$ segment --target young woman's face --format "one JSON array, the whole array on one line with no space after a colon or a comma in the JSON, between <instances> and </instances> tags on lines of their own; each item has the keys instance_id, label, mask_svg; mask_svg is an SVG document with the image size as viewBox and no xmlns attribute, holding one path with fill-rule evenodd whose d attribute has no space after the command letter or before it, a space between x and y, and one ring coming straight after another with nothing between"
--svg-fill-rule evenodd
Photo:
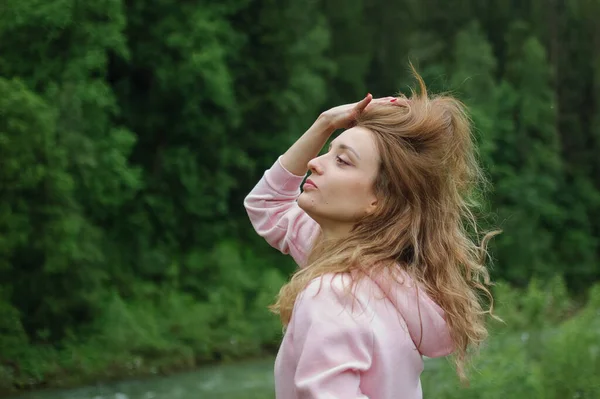
<instances>
[{"instance_id":1,"label":"young woman's face","mask_svg":"<svg viewBox=\"0 0 600 399\"><path fill-rule=\"evenodd\" d=\"M332 141L328 152L310 161L307 166L311 172L303 187L303 192L298 199L299 206L321 225L322 230L329 229L335 230L345 225L349 229L361 218L374 210L377 204L373 188L379 168L380 157L372 134L369 130L359 127L355 127L345 131Z\"/></svg>"}]
</instances>

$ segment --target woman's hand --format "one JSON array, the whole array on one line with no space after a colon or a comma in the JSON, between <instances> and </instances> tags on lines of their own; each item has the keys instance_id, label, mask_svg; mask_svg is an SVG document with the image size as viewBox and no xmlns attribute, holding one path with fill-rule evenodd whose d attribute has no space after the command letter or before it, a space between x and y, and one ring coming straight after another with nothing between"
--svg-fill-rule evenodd
<instances>
[{"instance_id":1,"label":"woman's hand","mask_svg":"<svg viewBox=\"0 0 600 399\"><path fill-rule=\"evenodd\" d=\"M334 131L338 129L347 128L351 127L355 122L358 116L373 99L372 95L369 93L365 98L358 102L354 103L337 106L322 113L319 117L328 127L328 130Z\"/></svg>"},{"instance_id":2,"label":"woman's hand","mask_svg":"<svg viewBox=\"0 0 600 399\"><path fill-rule=\"evenodd\" d=\"M281 157L281 163L284 168L291 173L297 176L304 176L308 170L307 165L310 160L317 156L334 131L340 128L348 128L352 126L356 123L356 118L368 107L377 106L380 104L390 104L394 105L399 103L398 99L393 97L388 97L373 99L369 93L364 99L356 103L338 106L322 113L316 121Z\"/></svg>"},{"instance_id":3,"label":"woman's hand","mask_svg":"<svg viewBox=\"0 0 600 399\"><path fill-rule=\"evenodd\" d=\"M375 99L372 96L369 92L365 98L358 102L354 103L337 106L326 111L321 114L318 119L322 120L328 127L330 131L334 131L338 129L346 129L354 126L359 115L370 105L392 103L396 101L396 97L386 97Z\"/></svg>"}]
</instances>

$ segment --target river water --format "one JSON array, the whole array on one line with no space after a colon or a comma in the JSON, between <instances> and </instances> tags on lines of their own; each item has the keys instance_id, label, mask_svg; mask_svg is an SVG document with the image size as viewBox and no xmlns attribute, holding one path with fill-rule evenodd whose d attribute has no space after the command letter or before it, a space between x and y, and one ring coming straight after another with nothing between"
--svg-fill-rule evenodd
<instances>
[{"instance_id":1,"label":"river water","mask_svg":"<svg viewBox=\"0 0 600 399\"><path fill-rule=\"evenodd\" d=\"M163 377L151 377L142 379L102 384L67 390L48 390L29 393L13 397L10 399L274 399L273 363L275 359L265 359L213 366L202 368L192 372L184 373Z\"/></svg>"},{"instance_id":2,"label":"river water","mask_svg":"<svg viewBox=\"0 0 600 399\"><path fill-rule=\"evenodd\" d=\"M181 373L168 376L157 376L111 383L102 383L75 389L61 390L44 390L11 397L10 399L274 399L274 383L273 372L274 358L246 361L230 364L222 364L204 367L191 372ZM440 359L425 359L425 371L422 377L427 377L425 384L429 385L425 397L438 398L437 390L444 388L446 384L451 383L452 379L439 379L440 371L450 364Z\"/></svg>"}]
</instances>

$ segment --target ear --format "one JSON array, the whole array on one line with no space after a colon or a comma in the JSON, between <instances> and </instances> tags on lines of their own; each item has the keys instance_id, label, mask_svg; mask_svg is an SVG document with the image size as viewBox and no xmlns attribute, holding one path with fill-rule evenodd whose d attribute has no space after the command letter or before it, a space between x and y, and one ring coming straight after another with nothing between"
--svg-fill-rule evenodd
<instances>
[{"instance_id":1,"label":"ear","mask_svg":"<svg viewBox=\"0 0 600 399\"><path fill-rule=\"evenodd\" d=\"M376 197L373 197L371 201L367 207L365 211L366 214L369 215L373 213L374 213L378 206L378 201Z\"/></svg>"}]
</instances>

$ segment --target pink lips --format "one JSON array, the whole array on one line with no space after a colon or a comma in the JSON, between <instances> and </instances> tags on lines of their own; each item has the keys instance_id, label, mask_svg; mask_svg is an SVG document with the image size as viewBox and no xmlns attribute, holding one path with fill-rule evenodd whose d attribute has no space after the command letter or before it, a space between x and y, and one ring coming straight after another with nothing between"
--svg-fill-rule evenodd
<instances>
[{"instance_id":1,"label":"pink lips","mask_svg":"<svg viewBox=\"0 0 600 399\"><path fill-rule=\"evenodd\" d=\"M317 188L316 184L310 179L305 180L304 189L311 188Z\"/></svg>"}]
</instances>

